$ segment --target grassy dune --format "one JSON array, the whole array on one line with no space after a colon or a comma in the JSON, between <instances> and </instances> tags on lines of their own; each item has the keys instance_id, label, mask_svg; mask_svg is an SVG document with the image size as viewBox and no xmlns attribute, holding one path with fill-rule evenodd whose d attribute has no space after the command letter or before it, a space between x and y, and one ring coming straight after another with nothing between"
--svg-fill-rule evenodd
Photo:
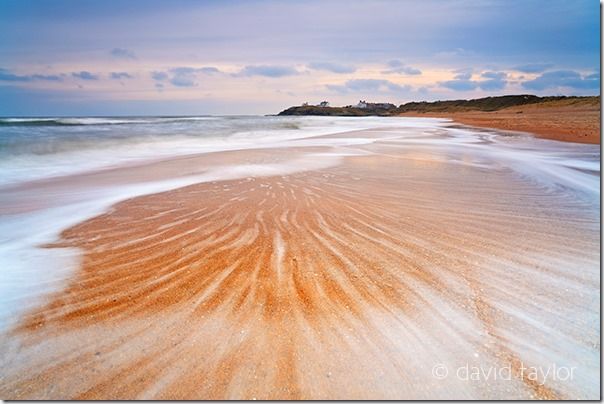
<instances>
[{"instance_id":1,"label":"grassy dune","mask_svg":"<svg viewBox=\"0 0 604 404\"><path fill-rule=\"evenodd\" d=\"M435 117L452 119L462 124L515 131L529 132L539 137L557 140L596 144L600 143L600 96L578 97L557 96L553 97L540 97L532 95L508 95L510 96L491 97L469 100L458 100L427 102L410 102L391 109L372 107L365 108L345 107L295 106L282 111L279 115L361 116L373 115L386 116Z\"/></svg>"}]
</instances>

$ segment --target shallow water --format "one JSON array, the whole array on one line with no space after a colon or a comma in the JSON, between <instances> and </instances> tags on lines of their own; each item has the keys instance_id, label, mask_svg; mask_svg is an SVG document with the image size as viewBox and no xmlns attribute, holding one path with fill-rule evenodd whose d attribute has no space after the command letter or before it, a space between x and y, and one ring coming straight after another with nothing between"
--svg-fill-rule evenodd
<instances>
[{"instance_id":1,"label":"shallow water","mask_svg":"<svg viewBox=\"0 0 604 404\"><path fill-rule=\"evenodd\" d=\"M349 118L293 117L229 116L225 117L200 117L90 118L0 118L0 185L12 184L60 175L67 175L127 163L134 163L157 158L225 150L261 147L278 144L286 140L372 127L378 125L394 126L395 122L378 118L353 119Z\"/></svg>"},{"instance_id":2,"label":"shallow water","mask_svg":"<svg viewBox=\"0 0 604 404\"><path fill-rule=\"evenodd\" d=\"M434 161L478 167L487 170L511 170L536 187L582 200L595 220L599 218L600 172L598 146L536 139L524 134L477 130L452 126L444 119L390 118L270 117L150 117L142 118L5 118L0 120L0 192L0 213L10 213L0 216L0 258L4 269L3 302L0 306L0 325L14 312L22 289L39 289L39 285L30 286L24 278L48 279L49 286L56 274L78 265L66 263L73 254L37 248L55 240L63 229L101 213L115 203L135 196L164 191L195 183L258 176L282 175L336 165L343 156L375 153L361 146L376 142L385 143L396 153L403 151L414 160ZM109 174L103 184L82 181L54 186L53 179L82 174L92 169L101 170L179 156L228 150L268 148L274 147L329 147L317 154L309 152L292 159L285 156L274 156L271 161L256 163L216 164L197 173L153 180L132 178L120 184L120 170ZM27 214L10 214L13 206L24 206L31 200L44 202ZM46 180L49 185L41 188L30 185L30 181ZM50 270L40 270L39 260L45 261ZM387 149L374 152L389 155Z\"/></svg>"},{"instance_id":3,"label":"shallow water","mask_svg":"<svg viewBox=\"0 0 604 404\"><path fill-rule=\"evenodd\" d=\"M292 348L279 335L295 339L299 356L329 359L341 371L359 356L378 380L363 379L364 371L335 376L325 386L322 366L298 359L295 366L313 376L293 381L274 374L264 381L270 387L296 384L297 394L273 394L240 381L232 385L229 394L187 382L188 397L243 397L252 390L261 397L402 398L501 398L508 386L494 382L487 388L451 379L441 384L429 379L429 370L439 357L449 367L460 366L484 350L484 363L492 365L495 357L568 366L583 364L576 381L551 385L561 397L593 397L597 390L597 353L592 345L599 335L598 291L600 147L535 139L530 136L457 127L444 120L401 118L300 118L248 117L232 119L237 127L252 127L207 139L196 133L191 122L123 122L91 120L54 123L50 131L73 126L119 133L93 140L94 146L34 154L23 145L14 155L37 167L24 175L3 166L9 178L0 192L0 253L3 275L0 308L1 323L7 331L38 306L52 328L61 330L61 314L88 308L100 334L112 340L122 334L105 321L107 312L93 310L100 296L112 296L112 278L92 288L93 298L70 286L69 296L77 300L60 309L44 307L44 294L61 292L74 278L83 283L104 277L101 268L126 268L137 261L122 260L124 247L131 251L174 251L186 244L186 254L171 265L149 266L142 279L130 286L154 294L155 275L174 279L160 289L166 297L186 284L199 289L174 314L161 310L166 324L200 320L204 327L247 330L267 344L251 347L239 372L257 363L273 341L284 355ZM194 342L211 336L187 331L183 338L183 372L163 372L134 395L146 397L175 397L174 390L187 373L201 370L189 360L202 352L218 366L223 358L209 345ZM247 294L249 286L260 296L275 289L276 309L292 310L290 320L268 321L254 308L232 312L233 303ZM191 278L181 260L200 260L226 250L230 259L204 262L216 279L206 284L205 272ZM46 361L64 361L57 355L91 329L85 328L46 343ZM70 166L63 160L72 153L101 153L124 148L105 160ZM145 332L162 340L174 336L161 328L125 320L124 331ZM166 201L161 195L130 202L136 206L128 215L113 206L121 200L178 188ZM157 158L196 152L247 149L246 153L206 154L161 163ZM536 386L512 384L513 397L548 396ZM221 291L215 311L189 318L206 299ZM140 313L150 316L144 302L115 313L123 320ZM149 150L132 152L128 130L139 144L142 136L150 142ZM174 125L168 139L144 136L150 124L157 133ZM102 215L82 226L77 224L108 211L114 227L105 229ZM131 167L85 174L85 170L126 163ZM314 270L294 285L298 264ZM39 246L57 241L66 228L68 241L52 249ZM130 361L137 360L134 347L118 349ZM247 273L254 266L258 284L248 285ZM241 280L224 289L219 281L236 276ZM28 353L17 349L7 356L14 362ZM396 381L413 376L412 369L422 376L406 385ZM85 257L94 264L82 275L79 271ZM74 386L68 396L82 395L84 386ZM155 159L138 172L132 164ZM301 303L295 295L303 289L308 299ZM140 341L152 351L166 348ZM57 165L41 175L46 161ZM98 249L110 258L93 259ZM431 342L409 349L410 342ZM18 375L11 374L12 383L19 385ZM344 386L355 394L343 397ZM69 364L66 375L79 368ZM258 258L245 252L262 251ZM159 216L144 213L147 206ZM315 336L317 330L331 338ZM420 388L428 381L432 390ZM71 131L65 142L74 142ZM317 307L310 318L307 309ZM9 392L10 382L0 388Z\"/></svg>"}]
</instances>

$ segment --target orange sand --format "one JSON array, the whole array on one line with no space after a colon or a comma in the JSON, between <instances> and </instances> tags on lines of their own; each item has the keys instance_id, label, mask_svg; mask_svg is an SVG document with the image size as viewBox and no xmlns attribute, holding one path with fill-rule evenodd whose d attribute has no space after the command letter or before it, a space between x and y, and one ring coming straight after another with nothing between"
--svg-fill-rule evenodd
<instances>
[{"instance_id":1,"label":"orange sand","mask_svg":"<svg viewBox=\"0 0 604 404\"><path fill-rule=\"evenodd\" d=\"M542 138L580 143L600 144L601 133L600 124L600 104L588 105L583 104L575 105L567 105L557 102L551 105L547 103L513 107L491 112L474 111L460 112L426 113L406 113L401 116L435 117L448 118L466 125L516 131L528 132Z\"/></svg>"},{"instance_id":2,"label":"orange sand","mask_svg":"<svg viewBox=\"0 0 604 404\"><path fill-rule=\"evenodd\" d=\"M598 345L599 334L571 315L594 305L581 290L598 289L598 226L584 227L590 218L581 213L580 203L518 181L504 171L486 171L478 167L446 164L437 157L376 144L365 148L375 155L348 158L338 167L289 175L199 184L122 202L109 212L64 231L61 241L46 248L77 247L84 253L82 267L63 292L50 297L45 305L27 316L11 337L2 351L7 367L0 382L0 397L7 399L230 399L373 399L562 398L589 394L575 387L552 383L541 385L521 376L519 365L535 363L535 355L527 356L510 334L547 352L558 352L558 341L547 329L558 329L578 347ZM469 361L513 368L513 380L480 384L453 379L437 380L430 373L437 363L461 366ZM286 150L220 153L216 158L263 159ZM564 261L585 267L585 273L563 273ZM169 169L190 167L190 160L185 159L169 163ZM555 287L561 279L576 286L567 289ZM523 320L540 317L544 328ZM554 206L565 206L561 216Z\"/></svg>"}]
</instances>

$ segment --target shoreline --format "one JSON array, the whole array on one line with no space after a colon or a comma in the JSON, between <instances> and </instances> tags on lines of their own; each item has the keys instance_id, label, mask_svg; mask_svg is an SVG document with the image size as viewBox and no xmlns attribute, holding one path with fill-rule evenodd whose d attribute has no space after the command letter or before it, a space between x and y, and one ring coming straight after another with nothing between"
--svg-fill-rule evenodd
<instances>
[{"instance_id":1,"label":"shoreline","mask_svg":"<svg viewBox=\"0 0 604 404\"><path fill-rule=\"evenodd\" d=\"M549 185L533 167L550 162L503 142L493 155L488 154L497 134L484 139L464 130L435 126L403 136L391 127L316 137L314 146L233 151L153 163L156 169L128 167L111 173L125 183L129 178L166 177L223 168L225 160L246 168L235 175L123 200L101 214L62 230L60 239L43 247L50 250L75 249L82 251L80 267L60 292L49 295L43 304L28 312L2 345L5 372L0 391L5 398L122 398L206 399L451 398L490 398L501 396L520 398L593 398L597 392L591 346L597 338L595 299L599 277L598 223L593 216L594 198ZM430 369L445 359L450 369L468 362L493 366L510 365L515 376L511 382L493 382L488 391L459 380L434 380ZM577 384L549 383L540 387L518 374L517 364L539 365L563 358L562 366L583 363ZM297 154L318 160L301 171L250 171L250 165L268 166ZM80 183L106 184L112 175L102 173L80 177ZM551 153L582 151L586 146L548 144ZM73 178L63 178L44 192L76 186ZM456 141L444 146L443 130ZM550 166L563 174L573 170L564 166ZM339 164L318 164L335 156ZM555 287L561 282L573 286L564 290ZM376 140L356 143L345 138Z\"/></svg>"},{"instance_id":2,"label":"shoreline","mask_svg":"<svg viewBox=\"0 0 604 404\"><path fill-rule=\"evenodd\" d=\"M577 143L594 144L601 144L600 117L600 105L558 105L561 103L546 103L511 107L492 112L476 111L426 112L408 112L397 115L405 117L447 118L461 124L487 129L516 131L529 133L539 138Z\"/></svg>"}]
</instances>

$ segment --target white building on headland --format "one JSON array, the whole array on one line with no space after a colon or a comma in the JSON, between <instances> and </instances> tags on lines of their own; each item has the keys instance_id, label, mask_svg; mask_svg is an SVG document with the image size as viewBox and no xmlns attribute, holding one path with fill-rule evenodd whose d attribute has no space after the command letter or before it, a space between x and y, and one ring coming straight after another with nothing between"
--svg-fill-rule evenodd
<instances>
[{"instance_id":1,"label":"white building on headland","mask_svg":"<svg viewBox=\"0 0 604 404\"><path fill-rule=\"evenodd\" d=\"M371 108L392 109L397 107L393 104L389 103L371 103L367 102L364 100L360 100L356 107L362 109Z\"/></svg>"}]
</instances>

